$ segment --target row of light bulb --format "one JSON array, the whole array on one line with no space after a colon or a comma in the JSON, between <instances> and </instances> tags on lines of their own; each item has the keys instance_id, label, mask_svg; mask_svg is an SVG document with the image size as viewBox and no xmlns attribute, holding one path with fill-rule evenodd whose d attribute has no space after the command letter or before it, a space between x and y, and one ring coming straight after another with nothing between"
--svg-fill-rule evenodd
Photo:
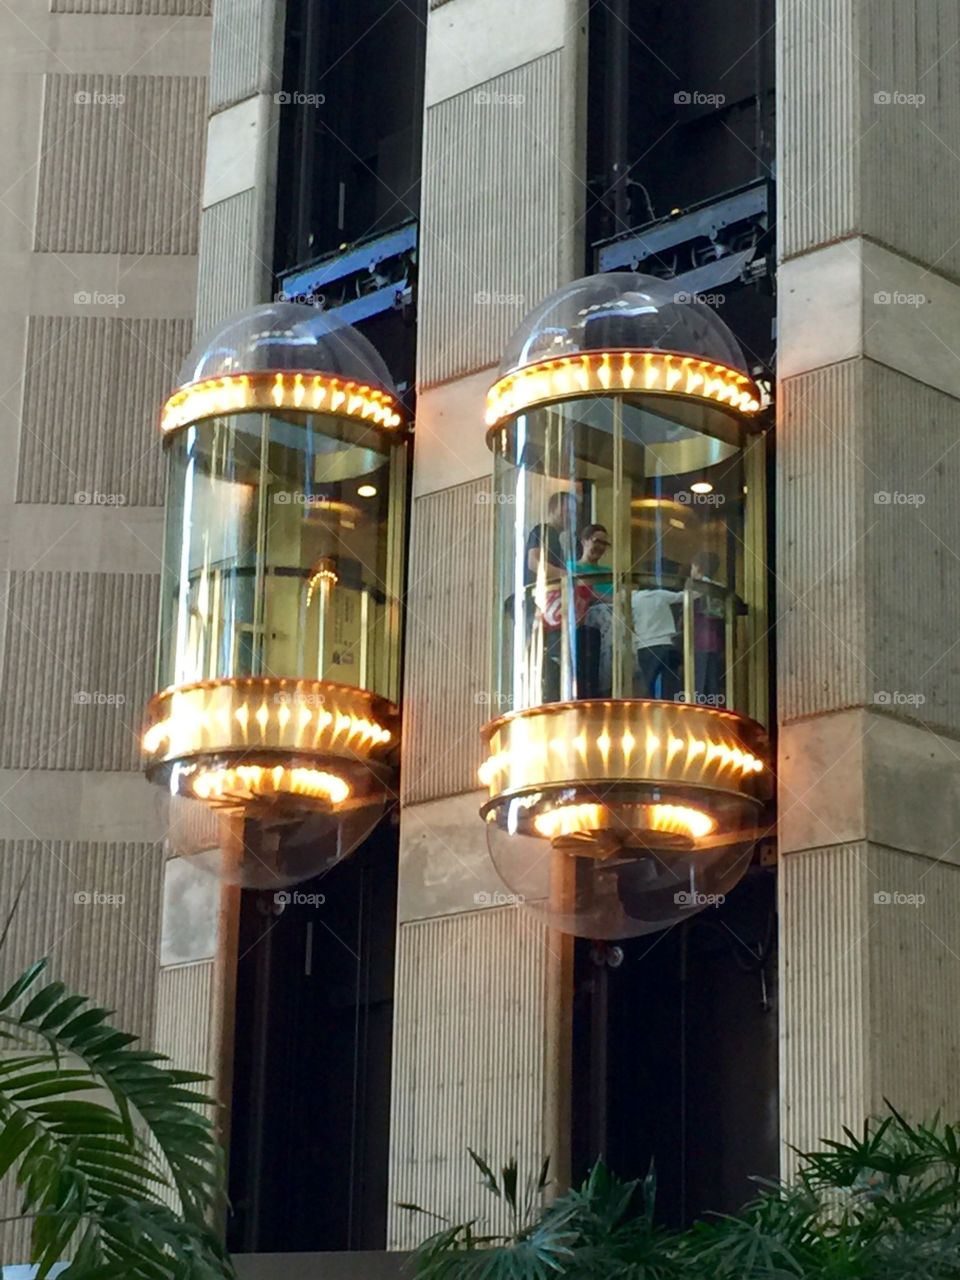
<instances>
[{"instance_id":1,"label":"row of light bulb","mask_svg":"<svg viewBox=\"0 0 960 1280\"><path fill-rule=\"evenodd\" d=\"M748 415L758 412L762 406L760 390L746 374L723 365L689 356L653 351L587 353L577 356L543 361L508 375L498 381L487 395L486 426L492 427L534 405L581 393L653 391L712 400Z\"/></svg>"}]
</instances>

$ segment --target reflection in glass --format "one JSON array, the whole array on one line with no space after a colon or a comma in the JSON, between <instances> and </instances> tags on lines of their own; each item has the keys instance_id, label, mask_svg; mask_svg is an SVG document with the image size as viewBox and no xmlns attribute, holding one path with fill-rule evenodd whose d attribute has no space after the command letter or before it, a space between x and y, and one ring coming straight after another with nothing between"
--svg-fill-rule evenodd
<instances>
[{"instance_id":1,"label":"reflection in glass","mask_svg":"<svg viewBox=\"0 0 960 1280\"><path fill-rule=\"evenodd\" d=\"M556 402L520 413L491 434L495 457L495 702L501 712L578 699L653 698L751 712L753 632L762 615L758 573L747 545L748 460L737 421L729 415L699 413L687 402L632 402L626 397L590 397Z\"/></svg>"},{"instance_id":2,"label":"reflection in glass","mask_svg":"<svg viewBox=\"0 0 960 1280\"><path fill-rule=\"evenodd\" d=\"M388 495L402 495L403 450L391 449L383 434L361 422L340 417L291 411L273 414L250 412L210 419L184 429L170 443L166 570L162 608L161 679L164 686L241 676L275 676L326 680L370 690L396 701L398 690L398 581L402 503Z\"/></svg>"}]
</instances>

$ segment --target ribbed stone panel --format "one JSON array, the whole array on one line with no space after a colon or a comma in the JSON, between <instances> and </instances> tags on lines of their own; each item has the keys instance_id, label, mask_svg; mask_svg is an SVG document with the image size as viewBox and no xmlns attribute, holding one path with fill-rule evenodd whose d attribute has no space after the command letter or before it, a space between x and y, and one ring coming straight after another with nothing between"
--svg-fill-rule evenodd
<instances>
[{"instance_id":1,"label":"ribbed stone panel","mask_svg":"<svg viewBox=\"0 0 960 1280\"><path fill-rule=\"evenodd\" d=\"M45 75L34 249L39 252L194 255L197 248L197 213L200 205L205 79L191 76L107 75L62 73Z\"/></svg>"},{"instance_id":2,"label":"ribbed stone panel","mask_svg":"<svg viewBox=\"0 0 960 1280\"><path fill-rule=\"evenodd\" d=\"M215 9L212 33L210 76L210 111L214 112L256 93L274 93L280 88L279 63L275 52L280 46L278 35L278 5L271 0L231 0L231 4Z\"/></svg>"},{"instance_id":3,"label":"ribbed stone panel","mask_svg":"<svg viewBox=\"0 0 960 1280\"><path fill-rule=\"evenodd\" d=\"M929 861L871 845L872 893L883 893L890 901L870 904L876 926L870 932L871 964L870 1000L874 1054L872 1109L880 1113L886 1098L918 1119L930 1119L938 1110L944 1118L960 1116L960 1020L957 1016L957 992L960 988L960 868L945 861ZM930 849L935 858L944 851Z\"/></svg>"},{"instance_id":4,"label":"ribbed stone panel","mask_svg":"<svg viewBox=\"0 0 960 1280\"><path fill-rule=\"evenodd\" d=\"M252 188L203 210L201 221L196 330L198 334L204 333L235 311L254 304L265 296L263 290L269 274L267 264L261 259L260 198L256 190Z\"/></svg>"},{"instance_id":5,"label":"ribbed stone panel","mask_svg":"<svg viewBox=\"0 0 960 1280\"><path fill-rule=\"evenodd\" d=\"M960 401L874 361L857 359L822 368L782 382L779 395L777 494L778 701L781 722L856 705L874 705L953 732L960 727L960 566L955 551L960 542L953 460L960 435ZM904 323L923 323L912 314Z\"/></svg>"},{"instance_id":6,"label":"ribbed stone panel","mask_svg":"<svg viewBox=\"0 0 960 1280\"><path fill-rule=\"evenodd\" d=\"M163 500L163 453L157 425L158 406L176 383L179 365L191 342L192 322L184 319L130 319L95 316L30 316L27 329L23 410L19 442L16 501L31 503L91 503L111 496L126 505L160 505Z\"/></svg>"},{"instance_id":7,"label":"ribbed stone panel","mask_svg":"<svg viewBox=\"0 0 960 1280\"><path fill-rule=\"evenodd\" d=\"M570 86L563 77L564 55L558 50L437 104L425 111L423 192L421 233L422 257L418 345L418 381L427 386L499 361L509 335L531 307L561 284L570 254L571 214L564 201L567 179L575 167L564 119L571 107Z\"/></svg>"},{"instance_id":8,"label":"ribbed stone panel","mask_svg":"<svg viewBox=\"0 0 960 1280\"><path fill-rule=\"evenodd\" d=\"M107 15L194 17L208 16L210 12L210 0L50 0L50 12Z\"/></svg>"},{"instance_id":9,"label":"ribbed stone panel","mask_svg":"<svg viewBox=\"0 0 960 1280\"><path fill-rule=\"evenodd\" d=\"M154 1037L155 1050L169 1056L178 1068L209 1074L213 1071L213 1034L212 1030L214 962L210 961L161 968L157 982L156 1025Z\"/></svg>"},{"instance_id":10,"label":"ribbed stone panel","mask_svg":"<svg viewBox=\"0 0 960 1280\"><path fill-rule=\"evenodd\" d=\"M4 923L11 912L9 928L0 953L0 990L5 991L16 977L37 960L49 955L48 978L64 981L72 993L89 995L94 1003L112 1010L112 1023L123 1030L141 1036L148 1048L153 1040L156 970L158 960L163 864L161 850L152 844L63 842L0 840L0 901ZM30 1232L27 1222L0 1222L0 1256L7 1262L28 1261ZM0 1183L0 1218L7 1219L20 1213L22 1194L8 1177Z\"/></svg>"},{"instance_id":11,"label":"ribbed stone panel","mask_svg":"<svg viewBox=\"0 0 960 1280\"><path fill-rule=\"evenodd\" d=\"M778 706L781 721L863 703L872 692L875 679L864 660L865 532L876 511L871 502L868 509L864 489L863 367L861 361L848 361L793 378L782 384L779 391L776 590L778 603Z\"/></svg>"},{"instance_id":12,"label":"ribbed stone panel","mask_svg":"<svg viewBox=\"0 0 960 1280\"><path fill-rule=\"evenodd\" d=\"M4 605L2 683L0 687L0 767L16 769L72 770L138 770L143 707L153 690L158 575L16 571L8 575Z\"/></svg>"},{"instance_id":13,"label":"ribbed stone panel","mask_svg":"<svg viewBox=\"0 0 960 1280\"><path fill-rule=\"evenodd\" d=\"M405 924L398 931L390 1204L387 1248L408 1248L436 1229L435 1221L397 1209L397 1202L415 1203L458 1222L479 1216L491 1230L505 1229L507 1222L493 1211L494 1200L480 1185L466 1148L475 1150L497 1167L515 1154L523 1176L534 1173L544 1157L543 1103L546 933L515 908L491 908L484 911Z\"/></svg>"},{"instance_id":14,"label":"ribbed stone panel","mask_svg":"<svg viewBox=\"0 0 960 1280\"><path fill-rule=\"evenodd\" d=\"M960 512L957 497L958 442L960 438L960 400L868 360L864 365L865 479L868 531L865 581L867 616L865 655L873 683L868 698L886 709L956 733L960 731ZM919 316L905 321L920 325Z\"/></svg>"},{"instance_id":15,"label":"ribbed stone panel","mask_svg":"<svg viewBox=\"0 0 960 1280\"><path fill-rule=\"evenodd\" d=\"M857 228L859 204L859 162L858 143L865 76L857 62L854 0L834 0L827 15L818 5L795 4L780 0L777 5L777 38L778 248L783 258L850 233Z\"/></svg>"},{"instance_id":16,"label":"ribbed stone panel","mask_svg":"<svg viewBox=\"0 0 960 1280\"><path fill-rule=\"evenodd\" d=\"M960 256L955 213L960 196L960 170L957 141L960 131L960 5L932 0L874 0L868 6L857 5L861 82L867 80L861 128L862 232L949 275L960 273ZM924 98L914 106L910 97Z\"/></svg>"},{"instance_id":17,"label":"ribbed stone panel","mask_svg":"<svg viewBox=\"0 0 960 1280\"><path fill-rule=\"evenodd\" d=\"M838 1136L845 1124L856 1129L862 1122L869 1099L868 986L869 875L865 845L859 844L792 855L782 861L779 874L781 1042L781 1134L786 1162L791 1160L790 1147L811 1150L822 1138Z\"/></svg>"},{"instance_id":18,"label":"ribbed stone panel","mask_svg":"<svg viewBox=\"0 0 960 1280\"><path fill-rule=\"evenodd\" d=\"M66 982L76 993L92 995L97 1002L113 1010L115 1024L150 1041L153 1033L155 975L158 959L164 857L156 845L140 843L94 843L28 840L0 840L0 894L4 919L12 912L10 929L0 955L0 981L5 989L29 964L49 954L49 974Z\"/></svg>"},{"instance_id":19,"label":"ribbed stone panel","mask_svg":"<svg viewBox=\"0 0 960 1280\"><path fill-rule=\"evenodd\" d=\"M886 1100L913 1119L960 1115L960 1081L956 1069L960 1046L955 994L960 980L960 867L868 844L854 844L786 856L780 868L781 988L781 1128L786 1166L792 1167L791 1145L806 1151L826 1138L839 1137L844 1125L857 1130L867 1116L883 1114Z\"/></svg>"},{"instance_id":20,"label":"ribbed stone panel","mask_svg":"<svg viewBox=\"0 0 960 1280\"><path fill-rule=\"evenodd\" d=\"M785 258L853 233L868 235L909 256L956 275L960 268L960 252L953 214L960 192L956 140L960 127L960 12L956 5L925 0L881 0L864 6L852 0L835 0L830 6L778 3L778 249ZM929 188L935 174L938 198L923 199L921 193Z\"/></svg>"},{"instance_id":21,"label":"ribbed stone panel","mask_svg":"<svg viewBox=\"0 0 960 1280\"><path fill-rule=\"evenodd\" d=\"M484 478L415 499L411 527L411 555L406 601L407 626L404 713L403 801L408 804L476 789L477 770L483 758L479 730L495 714L490 705L491 513L489 480Z\"/></svg>"}]
</instances>

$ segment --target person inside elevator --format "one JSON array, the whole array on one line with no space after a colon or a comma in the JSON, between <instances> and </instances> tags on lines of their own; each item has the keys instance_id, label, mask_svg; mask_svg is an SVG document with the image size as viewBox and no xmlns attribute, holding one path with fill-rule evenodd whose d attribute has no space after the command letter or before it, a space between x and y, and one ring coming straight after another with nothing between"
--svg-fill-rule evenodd
<instances>
[{"instance_id":1,"label":"person inside elevator","mask_svg":"<svg viewBox=\"0 0 960 1280\"><path fill-rule=\"evenodd\" d=\"M679 636L674 607L682 604L685 592L657 587L635 589L632 594L633 639L636 655L636 696L675 701L681 688Z\"/></svg>"},{"instance_id":2,"label":"person inside elevator","mask_svg":"<svg viewBox=\"0 0 960 1280\"><path fill-rule=\"evenodd\" d=\"M610 568L600 563L612 545L605 525L594 523L585 527L580 534L580 558L574 567L579 587L588 587L590 593L581 631L583 638L583 662L589 691L580 695L586 697L610 697L612 689L613 578Z\"/></svg>"},{"instance_id":3,"label":"person inside elevator","mask_svg":"<svg viewBox=\"0 0 960 1280\"><path fill-rule=\"evenodd\" d=\"M559 578L575 555L576 549L574 534L577 525L578 503L576 495L569 490L558 490L551 494L547 504L546 520L533 526L526 539L525 580L526 585L533 584L541 574L546 579Z\"/></svg>"},{"instance_id":4,"label":"person inside elevator","mask_svg":"<svg viewBox=\"0 0 960 1280\"><path fill-rule=\"evenodd\" d=\"M562 630L562 599L561 580L576 559L578 548L575 535L579 506L576 494L568 490L557 490L547 499L546 520L533 526L526 538L524 572L527 607L529 665L531 674L539 669L542 700L546 703L561 700Z\"/></svg>"}]
</instances>

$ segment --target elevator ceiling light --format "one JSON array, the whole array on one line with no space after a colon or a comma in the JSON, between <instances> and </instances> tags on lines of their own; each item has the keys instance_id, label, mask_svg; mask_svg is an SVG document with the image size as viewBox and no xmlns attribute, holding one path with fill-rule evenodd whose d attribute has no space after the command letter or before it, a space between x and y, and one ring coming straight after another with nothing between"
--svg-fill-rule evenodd
<instances>
[{"instance_id":1,"label":"elevator ceiling light","mask_svg":"<svg viewBox=\"0 0 960 1280\"><path fill-rule=\"evenodd\" d=\"M378 491L375 485L369 484L365 484L360 486L359 485L357 492L359 497L367 499L375 497Z\"/></svg>"},{"instance_id":2,"label":"elevator ceiling light","mask_svg":"<svg viewBox=\"0 0 960 1280\"><path fill-rule=\"evenodd\" d=\"M690 488L693 493L700 494L708 494L712 492L714 487L712 483L708 481L698 481L691 484Z\"/></svg>"}]
</instances>

